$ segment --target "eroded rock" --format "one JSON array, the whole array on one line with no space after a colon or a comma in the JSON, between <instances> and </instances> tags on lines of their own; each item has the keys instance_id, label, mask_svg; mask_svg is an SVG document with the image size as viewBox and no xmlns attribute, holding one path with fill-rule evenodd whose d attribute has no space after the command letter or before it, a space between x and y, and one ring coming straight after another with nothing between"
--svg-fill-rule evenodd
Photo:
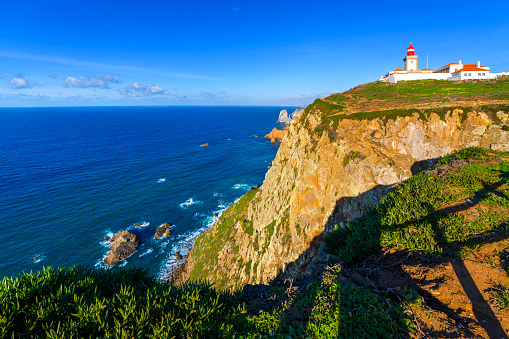
<instances>
[{"instance_id":1,"label":"eroded rock","mask_svg":"<svg viewBox=\"0 0 509 339\"><path fill-rule=\"evenodd\" d=\"M111 243L109 247L110 250L107 256L104 260L105 264L112 265L128 257L135 252L140 242L139 236L132 233L126 230L122 230L114 235L111 239Z\"/></svg>"},{"instance_id":2,"label":"eroded rock","mask_svg":"<svg viewBox=\"0 0 509 339\"><path fill-rule=\"evenodd\" d=\"M162 238L163 234L167 236L171 234L171 231L168 229L172 226L168 223L164 223L164 224L158 227L155 233L154 238L154 239L158 239Z\"/></svg>"}]
</instances>

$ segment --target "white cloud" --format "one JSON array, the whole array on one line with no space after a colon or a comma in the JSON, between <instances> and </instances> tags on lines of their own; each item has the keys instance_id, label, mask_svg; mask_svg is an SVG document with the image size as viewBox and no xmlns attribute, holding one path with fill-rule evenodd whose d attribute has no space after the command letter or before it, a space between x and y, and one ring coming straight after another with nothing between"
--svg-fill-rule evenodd
<instances>
[{"instance_id":1,"label":"white cloud","mask_svg":"<svg viewBox=\"0 0 509 339\"><path fill-rule=\"evenodd\" d=\"M290 101L312 99L323 98L335 93L338 93L340 91L330 91L332 92L312 93L306 93L294 95L289 95L284 97L280 97L275 100L282 101Z\"/></svg>"},{"instance_id":2,"label":"white cloud","mask_svg":"<svg viewBox=\"0 0 509 339\"><path fill-rule=\"evenodd\" d=\"M170 92L166 89L162 88L158 86L148 86L134 81L134 84L124 88L118 90L120 94L125 95L129 97L145 97L157 95L170 95Z\"/></svg>"},{"instance_id":3,"label":"white cloud","mask_svg":"<svg viewBox=\"0 0 509 339\"><path fill-rule=\"evenodd\" d=\"M201 93L197 95L193 95L192 97L201 99L210 100L216 100L227 99L228 97L226 93L227 92L210 93L212 92L201 92Z\"/></svg>"},{"instance_id":4,"label":"white cloud","mask_svg":"<svg viewBox=\"0 0 509 339\"><path fill-rule=\"evenodd\" d=\"M118 72L130 73L134 72L155 74L159 75L191 79L202 80L221 81L223 80L220 78L194 74L170 72L156 69L141 67L131 66L115 65L103 63L85 61L62 57L58 57L49 55L29 54L3 50L0 50L0 57L5 57L18 59L38 61L66 65L85 67L90 69L111 71Z\"/></svg>"},{"instance_id":5,"label":"white cloud","mask_svg":"<svg viewBox=\"0 0 509 339\"><path fill-rule=\"evenodd\" d=\"M28 79L27 78L26 80L24 75L20 73L9 81L11 85L11 88L16 89L24 89L31 88L38 85L36 82Z\"/></svg>"},{"instance_id":6,"label":"white cloud","mask_svg":"<svg viewBox=\"0 0 509 339\"><path fill-rule=\"evenodd\" d=\"M4 77L4 75L2 74L0 74L0 79L3 79Z\"/></svg>"},{"instance_id":7,"label":"white cloud","mask_svg":"<svg viewBox=\"0 0 509 339\"><path fill-rule=\"evenodd\" d=\"M94 76L105 81L113 83L120 83L120 81L119 77L115 77L110 75L101 74L97 75Z\"/></svg>"},{"instance_id":8,"label":"white cloud","mask_svg":"<svg viewBox=\"0 0 509 339\"><path fill-rule=\"evenodd\" d=\"M120 78L109 75L100 74L93 77L88 77L80 76L80 78L73 77L69 76L65 78L62 87L69 87L71 86L77 88L96 88L109 89L108 83L120 83Z\"/></svg>"}]
</instances>

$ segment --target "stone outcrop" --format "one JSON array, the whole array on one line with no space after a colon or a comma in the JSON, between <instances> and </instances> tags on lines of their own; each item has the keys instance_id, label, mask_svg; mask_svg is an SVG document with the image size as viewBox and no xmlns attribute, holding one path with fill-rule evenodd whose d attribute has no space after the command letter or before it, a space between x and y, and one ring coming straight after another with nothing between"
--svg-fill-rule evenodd
<instances>
[{"instance_id":1,"label":"stone outcrop","mask_svg":"<svg viewBox=\"0 0 509 339\"><path fill-rule=\"evenodd\" d=\"M278 130L277 128L273 128L273 130L268 134L264 136L265 138L270 140L271 143L275 143L277 141L282 141L284 136L286 133L286 129L282 130Z\"/></svg>"},{"instance_id":2,"label":"stone outcrop","mask_svg":"<svg viewBox=\"0 0 509 339\"><path fill-rule=\"evenodd\" d=\"M289 123L293 120L292 119L288 114L286 109L282 109L284 110L281 110L278 118L277 123Z\"/></svg>"},{"instance_id":3,"label":"stone outcrop","mask_svg":"<svg viewBox=\"0 0 509 339\"><path fill-rule=\"evenodd\" d=\"M126 230L123 230L115 234L111 239L110 238L111 243L109 247L110 250L107 256L104 260L105 264L112 265L128 257L135 252L140 242L139 236L132 233Z\"/></svg>"},{"instance_id":4,"label":"stone outcrop","mask_svg":"<svg viewBox=\"0 0 509 339\"><path fill-rule=\"evenodd\" d=\"M222 214L216 225L198 238L189 256L186 271L191 279L208 279L219 287L239 287L245 284L266 283L279 275L293 277L302 274L325 257L323 249L323 234L336 226L342 227L348 220L360 216L364 210L375 205L393 187L419 171L426 169L447 153L470 146L480 146L497 150L509 150L509 135L484 112L469 112L467 117L459 110L451 110L445 117L432 113L423 121L418 114L385 120L377 118L369 120L343 119L330 129L323 128L323 118L319 111L312 111L297 123L290 126L261 188L250 192ZM200 262L199 269L194 265Z\"/></svg>"},{"instance_id":5,"label":"stone outcrop","mask_svg":"<svg viewBox=\"0 0 509 339\"><path fill-rule=\"evenodd\" d=\"M168 229L172 226L168 223L164 223L164 224L158 227L155 233L154 238L154 239L158 239L162 238L163 235L169 236L171 233L170 229Z\"/></svg>"},{"instance_id":6,"label":"stone outcrop","mask_svg":"<svg viewBox=\"0 0 509 339\"><path fill-rule=\"evenodd\" d=\"M211 146L207 143L203 143L205 144L202 144L199 146L203 147L207 147Z\"/></svg>"},{"instance_id":7,"label":"stone outcrop","mask_svg":"<svg viewBox=\"0 0 509 339\"><path fill-rule=\"evenodd\" d=\"M289 124L294 122L296 118L298 118L304 111L304 109L296 109L290 116L285 108L284 110L281 110L278 118L277 123L282 123Z\"/></svg>"}]
</instances>

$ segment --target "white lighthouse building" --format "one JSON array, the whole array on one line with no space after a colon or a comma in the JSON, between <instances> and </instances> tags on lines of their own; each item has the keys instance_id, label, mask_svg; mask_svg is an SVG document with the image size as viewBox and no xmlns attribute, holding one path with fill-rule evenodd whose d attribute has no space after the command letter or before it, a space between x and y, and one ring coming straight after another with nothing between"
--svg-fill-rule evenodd
<instances>
[{"instance_id":1,"label":"white lighthouse building","mask_svg":"<svg viewBox=\"0 0 509 339\"><path fill-rule=\"evenodd\" d=\"M454 62L434 70L427 68L420 70L418 68L418 57L415 53L415 49L411 43L407 50L407 54L404 58L404 70L399 68L389 72L378 80L391 83L396 83L399 81L422 80L428 79L441 80L449 80L453 81L475 79L488 79L495 78L502 75L509 75L509 72L497 73L491 73L490 67L482 66L479 61L475 64L462 64L461 60L457 63Z\"/></svg>"},{"instance_id":2,"label":"white lighthouse building","mask_svg":"<svg viewBox=\"0 0 509 339\"><path fill-rule=\"evenodd\" d=\"M415 53L415 48L414 48L411 43L410 45L407 49L407 54L403 60L404 62L405 71L409 72L414 71L418 71L417 63L418 61L418 57Z\"/></svg>"}]
</instances>

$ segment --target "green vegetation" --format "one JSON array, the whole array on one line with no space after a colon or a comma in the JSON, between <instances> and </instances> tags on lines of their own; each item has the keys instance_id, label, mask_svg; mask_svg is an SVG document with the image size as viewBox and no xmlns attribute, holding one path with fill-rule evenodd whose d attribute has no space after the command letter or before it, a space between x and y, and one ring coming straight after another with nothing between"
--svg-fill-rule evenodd
<instances>
[{"instance_id":1,"label":"green vegetation","mask_svg":"<svg viewBox=\"0 0 509 339\"><path fill-rule=\"evenodd\" d=\"M363 102L380 104L385 103L389 103L393 106L398 105L415 104L431 102L435 104L440 103L449 103L460 100L470 100L474 98L488 100L509 100L509 78L506 77L488 81L459 82L457 83L445 80L427 80L403 82L395 84L379 82L373 82L358 86L346 92L334 94L324 99L337 104L351 107L354 105L362 106Z\"/></svg>"},{"instance_id":2,"label":"green vegetation","mask_svg":"<svg viewBox=\"0 0 509 339\"><path fill-rule=\"evenodd\" d=\"M96 270L76 267L56 269L47 268L36 274L22 274L13 278L5 278L0 285L0 299L2 303L0 310L0 337L55 338L200 338L208 337L221 338L231 338L237 336L239 332L246 330L242 327L246 312L238 300L240 295L216 291L207 285L199 283L190 283L178 288L162 283L143 270L137 269L112 271Z\"/></svg>"},{"instance_id":3,"label":"green vegetation","mask_svg":"<svg viewBox=\"0 0 509 339\"><path fill-rule=\"evenodd\" d=\"M318 289L315 303L307 330L307 335L313 338L389 338L408 337L408 331L412 331L412 325L410 319L404 312L404 308L391 300L386 294L375 294L367 289L343 283L332 282L321 285Z\"/></svg>"},{"instance_id":4,"label":"green vegetation","mask_svg":"<svg viewBox=\"0 0 509 339\"><path fill-rule=\"evenodd\" d=\"M217 257L209 255L211 253L218 253L228 242L235 229L235 225L240 221L245 232L251 236L254 234L253 224L251 220L247 220L247 214L248 206L256 197L259 192L258 190L249 191L232 205L225 210L216 224L214 234L208 232L203 234L197 239L193 248L193 254L197 259L190 278L197 281L205 280L210 276L221 273L217 271ZM216 288L223 288L226 286L216 284ZM238 246L232 250L238 252ZM240 280L236 282L240 285Z\"/></svg>"},{"instance_id":5,"label":"green vegetation","mask_svg":"<svg viewBox=\"0 0 509 339\"><path fill-rule=\"evenodd\" d=\"M47 268L36 274L22 274L13 278L5 278L0 285L0 298L3 306L0 310L0 333L2 338L22 336L33 338L285 338L288 333L300 333L297 337L329 338L333 337L346 338L394 338L396 334L404 335L412 326L402 307L383 295L374 294L367 289L326 281L321 285L314 285L312 292L299 302L306 307L314 306L308 325L295 329L285 321L284 308L278 308L256 315L249 315L241 301L242 293L219 292L209 285L201 283L189 283L176 287L160 282L142 269L95 270L79 267L56 269ZM268 293L276 296L284 292L284 288L272 286Z\"/></svg>"},{"instance_id":6,"label":"green vegetation","mask_svg":"<svg viewBox=\"0 0 509 339\"><path fill-rule=\"evenodd\" d=\"M498 303L501 308L509 308L509 289L502 287L498 288L497 287L493 293L492 291L492 296Z\"/></svg>"},{"instance_id":7,"label":"green vegetation","mask_svg":"<svg viewBox=\"0 0 509 339\"><path fill-rule=\"evenodd\" d=\"M453 244L466 245L475 241L473 236L499 230L506 230L507 212L504 208L509 207L509 160L507 155L479 148L468 148L444 157L437 166L450 163L452 159L477 159L477 162L457 170L445 176L439 177L432 174L421 173L413 177L382 199L376 207L364 213L362 217L352 220L343 228L338 227L325 237L327 251L338 256L344 264L352 264L383 248L401 248L410 251L421 251L433 254L442 253L444 246ZM464 214L455 214L447 210L468 210L472 205L480 209L466 218ZM480 207L484 205L498 207L485 212Z\"/></svg>"},{"instance_id":8,"label":"green vegetation","mask_svg":"<svg viewBox=\"0 0 509 339\"><path fill-rule=\"evenodd\" d=\"M345 167L349 164L350 161L355 160L357 156L358 156L360 152L354 151L350 151L343 159L343 160L342 164L344 168Z\"/></svg>"}]
</instances>

